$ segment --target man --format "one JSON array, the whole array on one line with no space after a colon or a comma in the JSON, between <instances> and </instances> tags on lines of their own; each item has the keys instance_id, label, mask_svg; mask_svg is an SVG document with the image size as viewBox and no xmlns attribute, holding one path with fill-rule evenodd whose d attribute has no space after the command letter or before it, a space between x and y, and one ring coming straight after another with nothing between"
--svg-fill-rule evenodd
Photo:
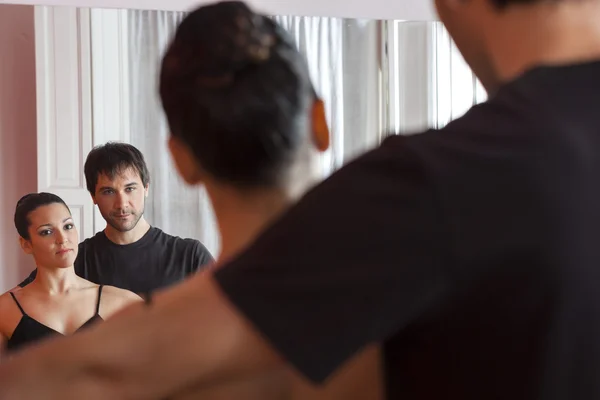
<instances>
[{"instance_id":1,"label":"man","mask_svg":"<svg viewBox=\"0 0 600 400\"><path fill-rule=\"evenodd\" d=\"M136 306L124 316L71 338L49 343L0 367L0 399L50 398L162 398L192 385L208 387L264 376L289 364L315 384L327 384L356 352L373 342L383 344L388 399L600 399L600 301L597 288L600 260L597 238L600 234L600 190L596 180L600 172L600 52L600 0L436 0L438 12L463 55L490 93L490 99L443 129L412 136L390 138L380 147L350 164L314 190L240 256L210 274L199 275L158 297L152 307ZM179 150L182 174L191 181L193 158Z\"/></svg>"},{"instance_id":2,"label":"man","mask_svg":"<svg viewBox=\"0 0 600 400\"><path fill-rule=\"evenodd\" d=\"M184 239L169 235L156 227L152 227L144 218L145 201L148 194L150 180L148 168L141 152L130 144L111 142L96 147L89 153L84 166L87 188L107 225L104 230L80 243L78 256L75 263L75 271L79 276L99 284L115 286L144 295L179 282L213 261L211 254L199 241L192 239ZM37 269L18 286L24 287L35 278Z\"/></svg>"}]
</instances>

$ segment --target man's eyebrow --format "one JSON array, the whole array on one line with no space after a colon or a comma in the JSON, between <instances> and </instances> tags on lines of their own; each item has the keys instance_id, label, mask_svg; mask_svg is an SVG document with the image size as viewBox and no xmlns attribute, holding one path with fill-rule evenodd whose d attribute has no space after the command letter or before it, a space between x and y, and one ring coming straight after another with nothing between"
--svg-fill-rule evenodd
<instances>
[{"instance_id":1,"label":"man's eyebrow","mask_svg":"<svg viewBox=\"0 0 600 400\"><path fill-rule=\"evenodd\" d=\"M110 186L103 186L98 189L99 191L108 190L114 190L114 188ZM139 182L130 182L125 185L125 187L132 187L140 185L137 183Z\"/></svg>"}]
</instances>

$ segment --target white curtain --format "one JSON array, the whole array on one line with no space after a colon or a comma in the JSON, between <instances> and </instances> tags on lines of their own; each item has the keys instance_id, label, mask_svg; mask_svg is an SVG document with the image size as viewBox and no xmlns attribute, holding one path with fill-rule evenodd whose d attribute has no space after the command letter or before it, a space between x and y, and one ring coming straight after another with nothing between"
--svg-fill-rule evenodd
<instances>
[{"instance_id":1,"label":"white curtain","mask_svg":"<svg viewBox=\"0 0 600 400\"><path fill-rule=\"evenodd\" d=\"M127 15L127 35L129 54L128 62L129 67L130 137L131 143L142 151L149 166L151 179L149 197L146 203L145 214L150 223L173 235L199 239L214 255L218 251L219 243L214 216L206 193L203 189L188 187L178 175L166 147L168 129L161 107L157 88L160 60L178 24L184 18L185 13L138 10L123 10Z\"/></svg>"},{"instance_id":2,"label":"white curtain","mask_svg":"<svg viewBox=\"0 0 600 400\"><path fill-rule=\"evenodd\" d=\"M129 78L131 143L143 151L149 165L151 177L150 194L146 206L146 216L152 225L156 226L171 234L200 239L215 256L219 248L219 239L210 203L204 190L186 186L179 177L171 161L165 145L168 135L168 131L157 93L157 77L160 59L178 24L185 14L172 12L123 10L127 15L127 27ZM379 48L378 34L380 27L378 21L346 20L339 18L301 17L280 17L273 17L292 34L300 50L307 58L311 75L317 90L327 104L327 115L332 133L332 148L322 157L322 170L324 177L357 154L378 143L380 130L379 107Z\"/></svg>"},{"instance_id":3,"label":"white curtain","mask_svg":"<svg viewBox=\"0 0 600 400\"><path fill-rule=\"evenodd\" d=\"M441 22L434 22L431 27L433 42L433 51L431 55L433 62L434 79L432 81L432 85L434 121L436 127L442 127L451 121L461 116L471 107L487 99L487 94L483 87L467 64Z\"/></svg>"},{"instance_id":4,"label":"white curtain","mask_svg":"<svg viewBox=\"0 0 600 400\"><path fill-rule=\"evenodd\" d=\"M313 82L318 93L324 101L332 137L332 148L322 156L323 175L327 175L356 155L375 145L379 138L379 95L378 56L379 52L378 32L380 25L378 21L335 18L283 16L272 17L293 36L299 49L306 57Z\"/></svg>"},{"instance_id":5,"label":"white curtain","mask_svg":"<svg viewBox=\"0 0 600 400\"><path fill-rule=\"evenodd\" d=\"M441 128L454 119L462 115L473 105L486 99L486 93L456 47L442 23L434 22L390 21L386 26L385 35L388 50L384 61L386 66L386 91L383 95L390 105L385 121L388 128L392 131L404 134L421 132L430 127Z\"/></svg>"}]
</instances>

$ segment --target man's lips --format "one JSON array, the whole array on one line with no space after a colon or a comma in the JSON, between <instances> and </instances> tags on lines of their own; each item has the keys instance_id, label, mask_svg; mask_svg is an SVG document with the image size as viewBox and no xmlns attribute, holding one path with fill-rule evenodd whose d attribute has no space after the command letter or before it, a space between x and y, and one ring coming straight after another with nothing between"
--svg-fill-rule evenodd
<instances>
[{"instance_id":1,"label":"man's lips","mask_svg":"<svg viewBox=\"0 0 600 400\"><path fill-rule=\"evenodd\" d=\"M114 219L119 220L125 220L130 218L131 216L131 214L126 214L122 215L114 215Z\"/></svg>"}]
</instances>

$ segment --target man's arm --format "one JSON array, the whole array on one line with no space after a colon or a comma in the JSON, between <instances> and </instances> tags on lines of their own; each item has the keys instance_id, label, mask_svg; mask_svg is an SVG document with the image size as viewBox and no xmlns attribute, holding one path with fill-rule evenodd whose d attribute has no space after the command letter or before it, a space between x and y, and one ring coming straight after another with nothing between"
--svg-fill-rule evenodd
<instances>
[{"instance_id":1,"label":"man's arm","mask_svg":"<svg viewBox=\"0 0 600 400\"><path fill-rule=\"evenodd\" d=\"M192 278L175 289L156 296L152 306L136 305L122 315L72 337L55 339L39 345L0 367L0 399L73 399L77 398L96 399L118 398L139 399L163 398L187 387L239 379L247 375L282 367L282 362L265 341L225 299L209 274L202 274Z\"/></svg>"},{"instance_id":2,"label":"man's arm","mask_svg":"<svg viewBox=\"0 0 600 400\"><path fill-rule=\"evenodd\" d=\"M195 272L203 270L214 263L214 259L212 255L209 251L201 242L196 240L194 246L192 271Z\"/></svg>"}]
</instances>

